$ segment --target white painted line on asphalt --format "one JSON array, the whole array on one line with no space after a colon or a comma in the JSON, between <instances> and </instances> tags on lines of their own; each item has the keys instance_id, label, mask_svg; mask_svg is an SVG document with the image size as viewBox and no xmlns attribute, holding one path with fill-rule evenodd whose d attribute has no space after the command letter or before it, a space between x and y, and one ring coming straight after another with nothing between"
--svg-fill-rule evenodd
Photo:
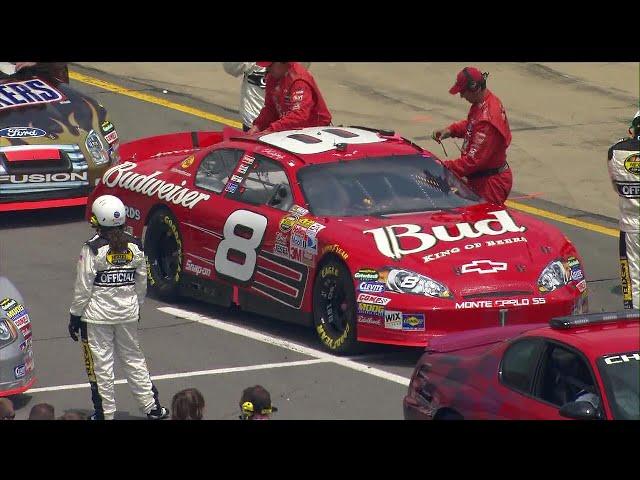
<instances>
[{"instance_id":1,"label":"white painted line on asphalt","mask_svg":"<svg viewBox=\"0 0 640 480\"><path fill-rule=\"evenodd\" d=\"M173 316L207 325L224 331L283 348L329 362L331 362L350 369L375 376L380 378L407 386L408 386L411 379L345 358L337 356L276 337L260 333L253 330L235 325L231 323L209 317L196 313L173 307L158 307L158 310Z\"/></svg>"},{"instance_id":2,"label":"white painted line on asphalt","mask_svg":"<svg viewBox=\"0 0 640 480\"><path fill-rule=\"evenodd\" d=\"M196 371L170 374L150 376L153 381L211 375L217 375L231 373L279 368L308 365L322 363L327 363L330 361L323 359L311 359L305 360L245 366ZM85 388L89 388L89 383L82 383L78 384L74 384L55 386L36 388L28 390L28 394L35 393L53 391L72 390ZM127 383L125 379L118 379L113 383L118 385Z\"/></svg>"}]
</instances>

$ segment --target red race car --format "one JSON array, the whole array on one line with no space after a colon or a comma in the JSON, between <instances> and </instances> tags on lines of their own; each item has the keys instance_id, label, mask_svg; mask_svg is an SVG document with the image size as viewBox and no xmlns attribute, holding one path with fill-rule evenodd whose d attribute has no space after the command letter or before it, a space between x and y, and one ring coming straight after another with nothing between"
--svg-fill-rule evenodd
<instances>
[{"instance_id":1,"label":"red race car","mask_svg":"<svg viewBox=\"0 0 640 480\"><path fill-rule=\"evenodd\" d=\"M554 318L545 326L522 325L471 331L449 335L434 341L417 363L404 403L404 419L631 419L640 420L640 310L627 310L617 313L602 313Z\"/></svg>"},{"instance_id":2,"label":"red race car","mask_svg":"<svg viewBox=\"0 0 640 480\"><path fill-rule=\"evenodd\" d=\"M149 261L149 287L166 300L184 295L226 306L235 304L248 311L313 326L325 348L335 352L352 352L358 341L425 347L432 337L467 329L525 322L532 316L542 319L584 311L587 306L587 286L581 259L572 243L560 231L532 217L480 199L431 153L392 132L353 127L318 127L246 137L237 131L179 133L137 140L121 146L122 162L106 171L90 200L102 194L114 194L125 202L133 234L143 239Z\"/></svg>"}]
</instances>

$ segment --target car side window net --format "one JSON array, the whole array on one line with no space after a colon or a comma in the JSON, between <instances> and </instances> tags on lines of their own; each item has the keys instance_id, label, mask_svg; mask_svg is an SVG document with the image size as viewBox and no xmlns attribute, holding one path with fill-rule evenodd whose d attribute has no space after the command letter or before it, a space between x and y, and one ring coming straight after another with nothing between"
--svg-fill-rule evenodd
<instances>
[{"instance_id":1,"label":"car side window net","mask_svg":"<svg viewBox=\"0 0 640 480\"><path fill-rule=\"evenodd\" d=\"M243 152L242 150L234 149L220 149L209 153L201 162L196 174L195 185L199 187L219 194L223 191L227 182L231 176Z\"/></svg>"},{"instance_id":2,"label":"car side window net","mask_svg":"<svg viewBox=\"0 0 640 480\"><path fill-rule=\"evenodd\" d=\"M254 161L244 174L237 172L241 178L238 188L228 194L229 198L256 205L267 205L282 210L288 210L293 204L293 199L290 185L286 174L282 166L278 163L270 159L259 154L252 154Z\"/></svg>"}]
</instances>

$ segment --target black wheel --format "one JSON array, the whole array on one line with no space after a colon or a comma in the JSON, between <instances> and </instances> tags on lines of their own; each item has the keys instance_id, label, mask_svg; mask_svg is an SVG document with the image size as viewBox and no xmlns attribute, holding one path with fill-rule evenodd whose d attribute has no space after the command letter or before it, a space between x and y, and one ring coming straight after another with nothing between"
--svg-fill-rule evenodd
<instances>
[{"instance_id":1,"label":"black wheel","mask_svg":"<svg viewBox=\"0 0 640 480\"><path fill-rule=\"evenodd\" d=\"M318 269L313 292L313 313L315 329L325 350L340 354L355 353L358 349L355 307L355 293L352 280L347 268L343 263L332 259L322 264Z\"/></svg>"},{"instance_id":2,"label":"black wheel","mask_svg":"<svg viewBox=\"0 0 640 480\"><path fill-rule=\"evenodd\" d=\"M179 298L178 285L180 278L183 252L181 235L176 218L167 210L163 209L155 212L149 220L144 240L144 249L147 257L148 285L152 294L165 301L174 301Z\"/></svg>"}]
</instances>

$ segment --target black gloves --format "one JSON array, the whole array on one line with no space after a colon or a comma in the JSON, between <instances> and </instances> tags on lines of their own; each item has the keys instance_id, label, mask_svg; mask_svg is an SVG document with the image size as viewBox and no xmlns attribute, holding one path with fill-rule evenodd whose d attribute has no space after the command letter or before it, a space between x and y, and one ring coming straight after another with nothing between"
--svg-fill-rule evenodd
<instances>
[{"instance_id":1,"label":"black gloves","mask_svg":"<svg viewBox=\"0 0 640 480\"><path fill-rule=\"evenodd\" d=\"M68 327L69 334L72 340L77 341L78 339L78 334L80 330L80 325L81 317L70 314L70 319Z\"/></svg>"}]
</instances>

